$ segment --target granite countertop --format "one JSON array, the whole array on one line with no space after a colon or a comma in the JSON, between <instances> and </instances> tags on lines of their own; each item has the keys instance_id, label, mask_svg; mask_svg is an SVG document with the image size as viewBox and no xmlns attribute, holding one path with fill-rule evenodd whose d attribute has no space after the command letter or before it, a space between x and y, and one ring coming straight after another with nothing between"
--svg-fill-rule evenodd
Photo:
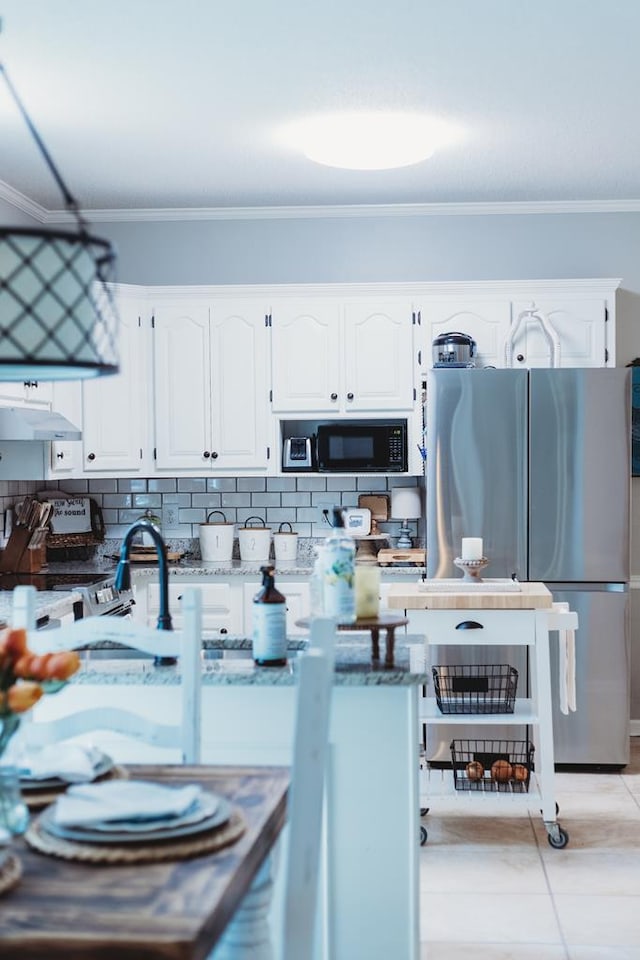
<instances>
[{"instance_id":1,"label":"granite countertop","mask_svg":"<svg viewBox=\"0 0 640 960\"><path fill-rule=\"evenodd\" d=\"M428 683L427 673L412 673L409 668L409 646L423 643L418 635L395 636L395 668L374 668L371 662L371 642L369 636L341 635L336 645L335 686L406 686ZM305 639L293 638L289 641L290 660L285 667L257 667L250 656L251 640L245 637L227 637L223 639L204 640L203 649L212 651L229 652L245 651L245 657L203 659L202 685L232 685L289 686L295 684L296 654L307 647ZM80 684L173 686L180 683L180 665L157 667L149 660L121 659L104 659L92 661L90 648L85 654L81 670L71 678L71 683ZM381 641L381 655L384 656L384 641ZM104 646L100 651L104 657Z\"/></svg>"},{"instance_id":2,"label":"granite countertop","mask_svg":"<svg viewBox=\"0 0 640 960\"><path fill-rule=\"evenodd\" d=\"M36 591L35 610L36 620L46 616L52 619L64 616L73 612L73 603L82 600L82 595L76 591ZM13 591L0 591L0 624L3 628L11 621L13 598Z\"/></svg>"},{"instance_id":3,"label":"granite countertop","mask_svg":"<svg viewBox=\"0 0 640 960\"><path fill-rule=\"evenodd\" d=\"M222 578L252 575L259 577L261 564L252 564L236 560L228 564L208 563L200 559L185 559L178 562L171 562L168 566L170 576L218 576ZM116 562L107 558L85 561L51 562L43 572L68 574L79 573L113 574L117 566ZM415 576L416 580L421 579L426 568L408 564L409 565L379 566L382 580L403 576ZM295 565L275 567L275 575L308 577L312 572L312 565L303 557ZM158 564L132 563L130 567L132 574L152 578L158 575Z\"/></svg>"}]
</instances>

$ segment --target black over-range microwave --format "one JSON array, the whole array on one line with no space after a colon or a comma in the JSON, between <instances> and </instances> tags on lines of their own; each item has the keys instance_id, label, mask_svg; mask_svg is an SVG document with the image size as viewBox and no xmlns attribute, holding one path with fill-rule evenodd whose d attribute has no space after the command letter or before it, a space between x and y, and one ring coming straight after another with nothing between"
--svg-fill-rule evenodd
<instances>
[{"instance_id":1,"label":"black over-range microwave","mask_svg":"<svg viewBox=\"0 0 640 960\"><path fill-rule=\"evenodd\" d=\"M316 460L318 472L365 473L370 472L383 473L406 472L408 468L407 433L407 419L402 419L384 420L348 420L318 423L316 438Z\"/></svg>"}]
</instances>

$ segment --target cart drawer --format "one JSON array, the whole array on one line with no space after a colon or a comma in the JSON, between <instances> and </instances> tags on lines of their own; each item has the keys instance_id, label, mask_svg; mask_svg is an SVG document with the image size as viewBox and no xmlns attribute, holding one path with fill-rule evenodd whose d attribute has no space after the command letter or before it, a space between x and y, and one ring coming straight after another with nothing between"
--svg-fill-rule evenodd
<instances>
[{"instance_id":1,"label":"cart drawer","mask_svg":"<svg viewBox=\"0 0 640 960\"><path fill-rule=\"evenodd\" d=\"M504 610L496 611L474 610L406 610L409 621L408 630L423 634L431 645L526 645L535 643L536 610Z\"/></svg>"}]
</instances>

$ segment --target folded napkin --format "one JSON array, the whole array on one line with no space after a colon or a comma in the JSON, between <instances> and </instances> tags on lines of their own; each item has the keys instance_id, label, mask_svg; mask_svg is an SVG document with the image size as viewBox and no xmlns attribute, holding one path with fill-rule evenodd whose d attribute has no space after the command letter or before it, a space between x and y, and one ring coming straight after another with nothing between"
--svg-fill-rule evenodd
<instances>
[{"instance_id":1,"label":"folded napkin","mask_svg":"<svg viewBox=\"0 0 640 960\"><path fill-rule=\"evenodd\" d=\"M45 746L40 749L29 748L19 757L18 764L21 776L33 780L43 780L55 777L70 783L81 783L93 780L98 765L105 755L95 747L78 744L57 743Z\"/></svg>"},{"instance_id":2,"label":"folded napkin","mask_svg":"<svg viewBox=\"0 0 640 960\"><path fill-rule=\"evenodd\" d=\"M119 781L114 780L100 783L71 786L65 794L57 799L54 807L53 818L56 823L66 826L92 826L101 822L159 820L178 817L186 813L202 796L202 788L198 785L187 785L183 787L173 787L137 780Z\"/></svg>"}]
</instances>

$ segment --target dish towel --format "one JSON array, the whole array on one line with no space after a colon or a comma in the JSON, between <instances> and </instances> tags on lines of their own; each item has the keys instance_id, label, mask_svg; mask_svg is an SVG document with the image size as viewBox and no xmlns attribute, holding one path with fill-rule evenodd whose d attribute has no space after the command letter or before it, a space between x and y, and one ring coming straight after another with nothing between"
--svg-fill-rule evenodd
<instances>
[{"instance_id":1,"label":"dish towel","mask_svg":"<svg viewBox=\"0 0 640 960\"><path fill-rule=\"evenodd\" d=\"M105 821L112 822L122 820L161 820L181 816L198 802L202 793L202 788L196 784L179 787L172 787L145 781L115 781L71 786L56 802L53 816L56 823L67 826L88 826Z\"/></svg>"},{"instance_id":2,"label":"dish towel","mask_svg":"<svg viewBox=\"0 0 640 960\"><path fill-rule=\"evenodd\" d=\"M575 639L575 629L558 627L559 680L559 703L561 712L565 715L576 710ZM552 605L553 612L560 614L569 613L570 608L568 602L557 602Z\"/></svg>"}]
</instances>

